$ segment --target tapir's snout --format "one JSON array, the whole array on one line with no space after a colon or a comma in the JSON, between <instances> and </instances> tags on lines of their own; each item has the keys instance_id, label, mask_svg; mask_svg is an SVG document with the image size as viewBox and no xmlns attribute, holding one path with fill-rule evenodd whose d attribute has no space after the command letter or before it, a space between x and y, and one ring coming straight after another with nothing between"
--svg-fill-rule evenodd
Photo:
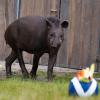
<instances>
[{"instance_id":1,"label":"tapir's snout","mask_svg":"<svg viewBox=\"0 0 100 100\"><path fill-rule=\"evenodd\" d=\"M63 43L62 42L61 38L54 38L56 39L52 39L50 42L50 46L54 48L56 48L61 47L59 46Z\"/></svg>"}]
</instances>

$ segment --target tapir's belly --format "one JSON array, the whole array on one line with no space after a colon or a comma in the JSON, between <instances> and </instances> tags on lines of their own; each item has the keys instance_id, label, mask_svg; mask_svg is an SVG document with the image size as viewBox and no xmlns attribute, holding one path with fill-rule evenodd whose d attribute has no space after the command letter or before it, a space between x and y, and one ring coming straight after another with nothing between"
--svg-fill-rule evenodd
<instances>
[{"instance_id":1,"label":"tapir's belly","mask_svg":"<svg viewBox=\"0 0 100 100\"><path fill-rule=\"evenodd\" d=\"M37 53L43 51L45 49L43 45L43 41L39 39L33 39L30 37L31 38L27 38L21 41L18 41L18 45L17 45L19 49L23 49L22 50L27 52L30 53Z\"/></svg>"}]
</instances>

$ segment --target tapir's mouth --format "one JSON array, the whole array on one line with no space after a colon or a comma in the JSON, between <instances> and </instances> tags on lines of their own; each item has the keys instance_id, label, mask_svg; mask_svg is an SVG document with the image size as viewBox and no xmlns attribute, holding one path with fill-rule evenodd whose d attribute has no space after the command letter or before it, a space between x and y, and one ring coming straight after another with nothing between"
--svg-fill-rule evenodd
<instances>
[{"instance_id":1,"label":"tapir's mouth","mask_svg":"<svg viewBox=\"0 0 100 100\"><path fill-rule=\"evenodd\" d=\"M52 43L50 46L53 48L59 48L61 44L60 43L54 44L56 43Z\"/></svg>"},{"instance_id":2,"label":"tapir's mouth","mask_svg":"<svg viewBox=\"0 0 100 100\"><path fill-rule=\"evenodd\" d=\"M53 45L50 45L50 49L54 50L58 50L60 47L60 45L55 45L57 46Z\"/></svg>"},{"instance_id":3,"label":"tapir's mouth","mask_svg":"<svg viewBox=\"0 0 100 100\"><path fill-rule=\"evenodd\" d=\"M59 41L59 43L55 41L51 41L49 42L51 47L53 48L57 48L60 47L61 43Z\"/></svg>"},{"instance_id":4,"label":"tapir's mouth","mask_svg":"<svg viewBox=\"0 0 100 100\"><path fill-rule=\"evenodd\" d=\"M60 49L57 47L50 47L50 52L53 54L58 53L56 52Z\"/></svg>"},{"instance_id":5,"label":"tapir's mouth","mask_svg":"<svg viewBox=\"0 0 100 100\"><path fill-rule=\"evenodd\" d=\"M48 40L48 44L51 50L52 49L59 49L60 45L61 47L61 42L59 42Z\"/></svg>"}]
</instances>

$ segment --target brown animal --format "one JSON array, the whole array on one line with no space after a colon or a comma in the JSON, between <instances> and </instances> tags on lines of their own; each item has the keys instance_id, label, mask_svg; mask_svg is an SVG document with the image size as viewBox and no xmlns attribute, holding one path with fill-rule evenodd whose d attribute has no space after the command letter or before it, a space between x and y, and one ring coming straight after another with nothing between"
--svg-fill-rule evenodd
<instances>
[{"instance_id":1,"label":"brown animal","mask_svg":"<svg viewBox=\"0 0 100 100\"><path fill-rule=\"evenodd\" d=\"M13 23L9 25L5 33L5 40L8 45L12 48L11 54L6 58L6 73L7 77L11 76L12 75L11 70L11 66L13 62L14 62L17 57L22 71L23 76L25 77L29 77L28 71L26 70L25 65L23 59L22 52L25 51L29 53L34 54L33 62L33 66L31 72L31 74L32 78L36 78L36 72L38 67L38 63L40 58L44 53L48 53L49 54L48 69L47 73L48 79L49 80L51 80L52 79L53 67L56 61L58 51L60 46L64 39L64 35L62 27L63 28L67 28L68 26L68 22L66 21L60 22L60 20L56 17L48 17L34 16L34 17L29 16L27 17L19 18L19 19L13 22Z\"/></svg>"}]
</instances>

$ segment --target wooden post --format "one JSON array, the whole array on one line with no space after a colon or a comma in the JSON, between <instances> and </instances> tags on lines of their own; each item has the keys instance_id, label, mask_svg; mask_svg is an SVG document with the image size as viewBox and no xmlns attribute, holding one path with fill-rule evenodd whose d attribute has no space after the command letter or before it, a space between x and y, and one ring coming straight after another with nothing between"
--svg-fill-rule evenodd
<instances>
[{"instance_id":1,"label":"wooden post","mask_svg":"<svg viewBox=\"0 0 100 100\"><path fill-rule=\"evenodd\" d=\"M51 15L55 16L57 13L57 0L51 0Z\"/></svg>"}]
</instances>

